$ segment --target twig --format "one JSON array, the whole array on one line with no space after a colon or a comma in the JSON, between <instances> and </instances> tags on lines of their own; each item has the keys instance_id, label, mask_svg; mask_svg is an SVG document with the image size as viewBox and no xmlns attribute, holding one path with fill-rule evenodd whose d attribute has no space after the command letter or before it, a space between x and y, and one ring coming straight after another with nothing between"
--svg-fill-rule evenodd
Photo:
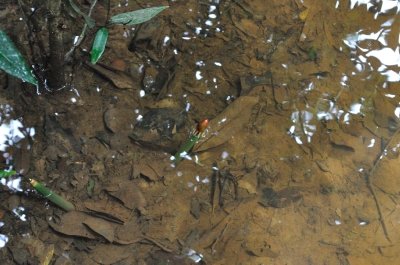
<instances>
[{"instance_id":1,"label":"twig","mask_svg":"<svg viewBox=\"0 0 400 265\"><path fill-rule=\"evenodd\" d=\"M379 157L370 171L365 175L366 181L367 186L374 198L379 216L379 219L381 223L385 236L389 242L391 242L389 234L387 229L386 222L384 216L382 212L382 208L381 207L375 191L371 181L371 177L373 173L382 159L383 156L385 152L393 141L393 140L400 130L400 128L398 128L383 150L382 151Z\"/></svg>"},{"instance_id":2,"label":"twig","mask_svg":"<svg viewBox=\"0 0 400 265\"><path fill-rule=\"evenodd\" d=\"M67 52L64 57L64 61L66 62L70 61L70 57L71 55L75 50L81 43L83 40L84 39L88 24L86 22L81 33L78 39L70 50L70 51ZM91 5L88 13L88 17L90 17L93 9L94 7L97 2L97 0L94 0Z\"/></svg>"},{"instance_id":3,"label":"twig","mask_svg":"<svg viewBox=\"0 0 400 265\"><path fill-rule=\"evenodd\" d=\"M153 238L146 236L143 235L142 238L147 240L154 244L162 249L167 252L172 252L172 250L166 247L157 240Z\"/></svg>"}]
</instances>

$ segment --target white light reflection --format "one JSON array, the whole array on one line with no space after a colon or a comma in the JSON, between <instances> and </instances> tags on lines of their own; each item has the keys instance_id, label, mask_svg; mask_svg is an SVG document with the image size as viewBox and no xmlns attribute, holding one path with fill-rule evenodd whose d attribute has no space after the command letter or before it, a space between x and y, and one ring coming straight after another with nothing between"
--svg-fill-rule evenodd
<instances>
[{"instance_id":1,"label":"white light reflection","mask_svg":"<svg viewBox=\"0 0 400 265\"><path fill-rule=\"evenodd\" d=\"M398 119L399 117L400 119L400 107L397 107L394 112L394 113Z\"/></svg>"},{"instance_id":2,"label":"white light reflection","mask_svg":"<svg viewBox=\"0 0 400 265\"><path fill-rule=\"evenodd\" d=\"M198 80L200 80L204 77L202 76L201 75L201 71L196 71L196 79Z\"/></svg>"},{"instance_id":3,"label":"white light reflection","mask_svg":"<svg viewBox=\"0 0 400 265\"><path fill-rule=\"evenodd\" d=\"M369 145L366 147L372 148L373 147L375 143L375 139L371 139L371 141L370 145Z\"/></svg>"},{"instance_id":4,"label":"white light reflection","mask_svg":"<svg viewBox=\"0 0 400 265\"><path fill-rule=\"evenodd\" d=\"M361 109L362 105L359 103L354 103L356 104L352 104L350 107L349 113L353 114L357 114L361 113Z\"/></svg>"},{"instance_id":5,"label":"white light reflection","mask_svg":"<svg viewBox=\"0 0 400 265\"><path fill-rule=\"evenodd\" d=\"M229 155L229 153L225 151L223 151L221 155L222 159L225 160Z\"/></svg>"},{"instance_id":6,"label":"white light reflection","mask_svg":"<svg viewBox=\"0 0 400 265\"><path fill-rule=\"evenodd\" d=\"M22 212L25 210L24 207L20 206L12 210L13 213L23 221L26 221L26 215Z\"/></svg>"},{"instance_id":7,"label":"white light reflection","mask_svg":"<svg viewBox=\"0 0 400 265\"><path fill-rule=\"evenodd\" d=\"M3 248L8 241L8 237L6 235L0 234L0 248ZM2 224L1 226L5 225L3 224L5 223L1 223Z\"/></svg>"}]
</instances>

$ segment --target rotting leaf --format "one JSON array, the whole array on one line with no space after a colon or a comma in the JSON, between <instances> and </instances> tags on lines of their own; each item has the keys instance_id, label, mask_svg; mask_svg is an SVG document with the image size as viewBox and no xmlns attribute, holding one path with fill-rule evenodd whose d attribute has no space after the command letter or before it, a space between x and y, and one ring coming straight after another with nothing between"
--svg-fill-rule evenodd
<instances>
[{"instance_id":1,"label":"rotting leaf","mask_svg":"<svg viewBox=\"0 0 400 265\"><path fill-rule=\"evenodd\" d=\"M109 216L109 219L114 219L120 221L121 223L125 223L131 219L130 211L128 210L123 206L119 204L113 204L106 200L102 200L104 201L98 201L95 203L88 202L84 202L83 204L86 208L94 213L97 213L102 216Z\"/></svg>"},{"instance_id":2,"label":"rotting leaf","mask_svg":"<svg viewBox=\"0 0 400 265\"><path fill-rule=\"evenodd\" d=\"M238 187L245 189L246 189L249 194L257 194L257 192L254 186L252 185L248 182L244 180L239 180L238 183Z\"/></svg>"},{"instance_id":3,"label":"rotting leaf","mask_svg":"<svg viewBox=\"0 0 400 265\"><path fill-rule=\"evenodd\" d=\"M204 138L200 139L197 145L195 145L193 151L196 152L204 151L209 149L220 145L231 139L234 134L241 129L244 124L248 123L251 114L251 110L254 105L259 101L259 97L243 96L236 100L223 111L215 118L209 122L208 133Z\"/></svg>"},{"instance_id":4,"label":"rotting leaf","mask_svg":"<svg viewBox=\"0 0 400 265\"><path fill-rule=\"evenodd\" d=\"M91 254L91 258L98 264L115 264L131 255L133 251L132 246L122 246L110 244L99 244L89 253Z\"/></svg>"},{"instance_id":5,"label":"rotting leaf","mask_svg":"<svg viewBox=\"0 0 400 265\"><path fill-rule=\"evenodd\" d=\"M327 165L326 161L321 159L317 159L316 161L315 159L315 162L320 169L325 172L330 172L329 166Z\"/></svg>"},{"instance_id":6,"label":"rotting leaf","mask_svg":"<svg viewBox=\"0 0 400 265\"><path fill-rule=\"evenodd\" d=\"M76 211L72 211L66 213L61 216L61 223L57 224L49 220L49 224L54 230L63 234L75 236L79 236L91 239L96 239L98 236L81 222L87 218L94 218L82 212Z\"/></svg>"},{"instance_id":7,"label":"rotting leaf","mask_svg":"<svg viewBox=\"0 0 400 265\"><path fill-rule=\"evenodd\" d=\"M147 177L152 181L156 181L160 178L159 177L157 173L153 168L152 166L146 163L141 163L140 166L140 173Z\"/></svg>"},{"instance_id":8,"label":"rotting leaf","mask_svg":"<svg viewBox=\"0 0 400 265\"><path fill-rule=\"evenodd\" d=\"M103 76L111 81L114 85L120 89L132 89L134 88L133 84L135 83L129 76L122 72L118 72L109 70L103 67L99 64L93 65L93 64L89 62L85 62L85 64Z\"/></svg>"},{"instance_id":9,"label":"rotting leaf","mask_svg":"<svg viewBox=\"0 0 400 265\"><path fill-rule=\"evenodd\" d=\"M110 243L114 241L114 230L111 226L110 223L104 220L97 218L87 218L81 223L85 224L91 229L95 232L102 236L110 242Z\"/></svg>"},{"instance_id":10,"label":"rotting leaf","mask_svg":"<svg viewBox=\"0 0 400 265\"><path fill-rule=\"evenodd\" d=\"M140 190L134 183L130 181L125 181L127 182L120 183L119 186L119 190L114 192L109 191L110 194L115 197L122 201L124 204L124 206L130 209L134 209L140 207L145 207L147 206L147 202L143 194Z\"/></svg>"}]
</instances>

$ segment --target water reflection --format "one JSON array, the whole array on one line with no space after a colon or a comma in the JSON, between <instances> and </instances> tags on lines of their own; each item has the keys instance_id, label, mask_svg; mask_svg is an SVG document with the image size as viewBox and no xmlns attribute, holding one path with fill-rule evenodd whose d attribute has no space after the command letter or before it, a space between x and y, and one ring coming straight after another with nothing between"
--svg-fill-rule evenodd
<instances>
[{"instance_id":1,"label":"water reflection","mask_svg":"<svg viewBox=\"0 0 400 265\"><path fill-rule=\"evenodd\" d=\"M0 149L3 159L3 170L8 171L15 169L18 170L19 174L1 179L0 182L3 186L7 186L9 191L13 193L22 191L21 184L22 178L20 174L26 174L29 169L27 168L15 168L14 164L22 164L15 160L15 154L19 152L26 153L28 156L28 150L22 150L25 148L30 149L30 144L26 145L23 141L27 141L27 138L33 138L35 135L35 128L31 127L24 127L22 118L16 119L12 118L13 107L7 104L4 105L0 105L0 123L1 121L0 129ZM18 218L22 221L27 221L25 212L24 214L25 208L17 204L14 209L10 209L14 214ZM8 241L8 237L5 235L0 235L0 248L4 247ZM19 157L19 159L26 159L26 157ZM5 225L1 222L1 226Z\"/></svg>"}]
</instances>

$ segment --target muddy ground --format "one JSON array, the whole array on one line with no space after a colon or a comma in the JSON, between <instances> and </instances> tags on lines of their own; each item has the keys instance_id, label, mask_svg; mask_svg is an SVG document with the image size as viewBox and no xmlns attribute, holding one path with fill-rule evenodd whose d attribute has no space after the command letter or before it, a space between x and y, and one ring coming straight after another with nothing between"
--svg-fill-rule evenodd
<instances>
[{"instance_id":1,"label":"muddy ground","mask_svg":"<svg viewBox=\"0 0 400 265\"><path fill-rule=\"evenodd\" d=\"M356 53L341 42L346 35L368 25L362 18L373 17L373 12L360 7L350 10L348 6L316 1L269 1L255 0L233 1L190 1L109 1L99 1L91 13L97 25L87 31L86 38L64 65L67 87L57 88L42 85L46 75L45 62L50 49L46 18L46 6L40 1L20 1L24 16L17 1L0 1L0 25L31 65L36 65L35 73L42 82L38 89L2 72L0 96L3 124L18 120L24 125L19 129L25 136L20 141L5 142L3 168L13 166L21 175L21 192L4 185L1 192L0 233L8 237L8 241L0 251L0 264L322 264L396 264L399 253L399 209L398 117L394 114L400 93L398 83L386 83L379 74L369 72L352 75ZM96 31L106 24L108 11L112 15L153 6L170 6L146 24L132 26L108 25L109 38L105 52L96 67L90 64L90 51ZM190 157L175 165L170 158L188 138L192 129L203 119L211 121L207 133L192 150ZM72 17L65 7L61 13L60 31L65 51L71 50L74 37L80 34L84 25L83 16ZM77 211L66 212L36 193L29 184L29 178L35 179L74 204ZM84 13L88 13L90 1L74 1ZM381 25L388 18L380 15L374 23ZM362 112L354 112L354 104L361 106ZM36 19L40 31L36 31L32 18ZM21 219L14 213L15 209L27 219Z\"/></svg>"}]
</instances>

